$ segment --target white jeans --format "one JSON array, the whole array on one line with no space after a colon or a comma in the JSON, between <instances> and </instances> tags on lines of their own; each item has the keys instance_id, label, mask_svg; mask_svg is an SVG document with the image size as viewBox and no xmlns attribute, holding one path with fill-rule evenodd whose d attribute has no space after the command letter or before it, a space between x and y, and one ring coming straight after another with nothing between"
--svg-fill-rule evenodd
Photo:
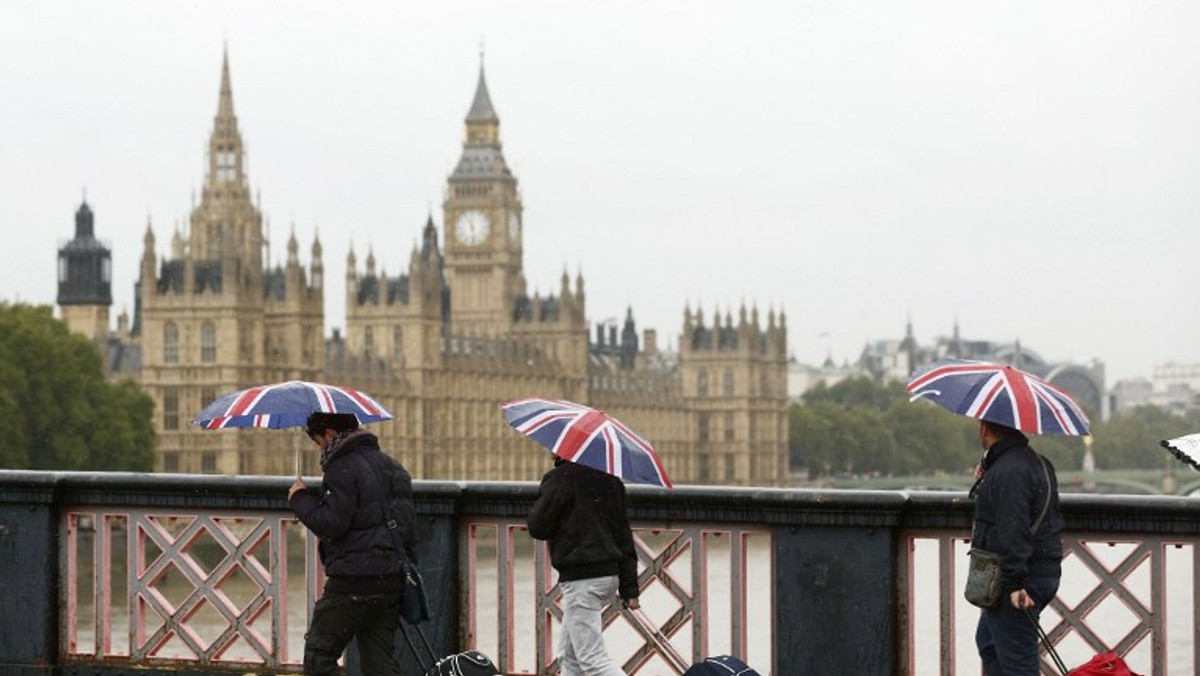
<instances>
[{"instance_id":1,"label":"white jeans","mask_svg":"<svg viewBox=\"0 0 1200 676\"><path fill-rule=\"evenodd\" d=\"M562 676L624 676L625 674L608 655L605 649L602 634L601 611L614 597L618 584L617 575L558 583L563 595L563 608L562 629L558 644L558 652Z\"/></svg>"}]
</instances>

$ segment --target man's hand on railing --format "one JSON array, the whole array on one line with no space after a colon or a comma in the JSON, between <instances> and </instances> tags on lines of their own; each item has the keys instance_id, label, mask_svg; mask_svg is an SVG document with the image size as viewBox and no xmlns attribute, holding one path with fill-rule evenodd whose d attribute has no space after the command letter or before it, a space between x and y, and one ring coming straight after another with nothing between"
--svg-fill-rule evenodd
<instances>
[{"instance_id":1,"label":"man's hand on railing","mask_svg":"<svg viewBox=\"0 0 1200 676\"><path fill-rule=\"evenodd\" d=\"M302 477L297 476L295 480L289 489L287 496L289 501L296 492L306 489L306 486L301 478Z\"/></svg>"}]
</instances>

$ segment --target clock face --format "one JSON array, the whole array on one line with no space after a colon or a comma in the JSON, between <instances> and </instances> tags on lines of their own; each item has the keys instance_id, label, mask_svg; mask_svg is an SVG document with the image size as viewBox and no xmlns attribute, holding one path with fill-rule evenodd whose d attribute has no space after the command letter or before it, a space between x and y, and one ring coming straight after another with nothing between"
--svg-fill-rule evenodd
<instances>
[{"instance_id":1,"label":"clock face","mask_svg":"<svg viewBox=\"0 0 1200 676\"><path fill-rule=\"evenodd\" d=\"M487 237L490 230L490 223L485 213L477 210L470 210L461 214L456 221L455 231L458 241L464 244L473 246L482 243Z\"/></svg>"},{"instance_id":2,"label":"clock face","mask_svg":"<svg viewBox=\"0 0 1200 676\"><path fill-rule=\"evenodd\" d=\"M509 239L511 243L515 243L519 242L520 236L520 222L518 216L514 213L509 215L508 225Z\"/></svg>"}]
</instances>

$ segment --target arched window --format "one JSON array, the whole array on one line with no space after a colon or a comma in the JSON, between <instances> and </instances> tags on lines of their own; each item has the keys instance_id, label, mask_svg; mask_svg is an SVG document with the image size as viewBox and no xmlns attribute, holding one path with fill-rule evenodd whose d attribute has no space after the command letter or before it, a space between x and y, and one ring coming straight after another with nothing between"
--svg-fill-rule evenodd
<instances>
[{"instance_id":1,"label":"arched window","mask_svg":"<svg viewBox=\"0 0 1200 676\"><path fill-rule=\"evenodd\" d=\"M164 393L163 406L163 430L175 430L179 429L179 398L177 393L172 390Z\"/></svg>"},{"instance_id":2,"label":"arched window","mask_svg":"<svg viewBox=\"0 0 1200 676\"><path fill-rule=\"evenodd\" d=\"M403 362L403 353L402 330L400 326L395 326L393 330L393 360L396 362Z\"/></svg>"},{"instance_id":3,"label":"arched window","mask_svg":"<svg viewBox=\"0 0 1200 676\"><path fill-rule=\"evenodd\" d=\"M367 326L364 330L364 353L367 358L373 357L374 349L374 339L372 327Z\"/></svg>"},{"instance_id":4,"label":"arched window","mask_svg":"<svg viewBox=\"0 0 1200 676\"><path fill-rule=\"evenodd\" d=\"M164 363L171 364L179 363L179 339L177 326L172 322L168 322L164 325L163 334L163 359Z\"/></svg>"},{"instance_id":5,"label":"arched window","mask_svg":"<svg viewBox=\"0 0 1200 676\"><path fill-rule=\"evenodd\" d=\"M723 396L728 397L734 396L735 384L734 374L731 368L724 369L722 387Z\"/></svg>"},{"instance_id":6,"label":"arched window","mask_svg":"<svg viewBox=\"0 0 1200 676\"><path fill-rule=\"evenodd\" d=\"M698 372L697 381L697 397L708 397L708 374L706 369L702 369Z\"/></svg>"},{"instance_id":7,"label":"arched window","mask_svg":"<svg viewBox=\"0 0 1200 676\"><path fill-rule=\"evenodd\" d=\"M202 327L201 332L201 363L214 363L216 360L216 335L215 328L211 322L205 322Z\"/></svg>"}]
</instances>

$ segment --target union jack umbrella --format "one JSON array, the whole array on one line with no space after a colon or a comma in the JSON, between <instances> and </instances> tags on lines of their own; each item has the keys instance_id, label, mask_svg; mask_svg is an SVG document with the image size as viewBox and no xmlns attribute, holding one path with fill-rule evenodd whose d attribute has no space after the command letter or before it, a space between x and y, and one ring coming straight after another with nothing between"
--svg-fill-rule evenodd
<instances>
[{"instance_id":1,"label":"union jack umbrella","mask_svg":"<svg viewBox=\"0 0 1200 676\"><path fill-rule=\"evenodd\" d=\"M603 471L629 482L649 484L668 488L672 486L659 458L649 443L625 425L602 411L572 402L539 398L531 398L507 402L500 407L509 425L563 459Z\"/></svg>"},{"instance_id":2,"label":"union jack umbrella","mask_svg":"<svg viewBox=\"0 0 1200 676\"><path fill-rule=\"evenodd\" d=\"M305 425L308 416L313 412L342 413L354 414L361 424L393 419L393 415L367 394L351 388L303 381L289 381L259 386L222 395L202 410L192 424L211 430L229 427L251 427L279 429Z\"/></svg>"},{"instance_id":3,"label":"union jack umbrella","mask_svg":"<svg viewBox=\"0 0 1200 676\"><path fill-rule=\"evenodd\" d=\"M1067 392L1019 369L980 361L948 359L935 362L915 373L905 387L914 399L927 398L955 413L1015 428L1028 434L1080 436L1089 434L1089 421L1083 410Z\"/></svg>"}]
</instances>

